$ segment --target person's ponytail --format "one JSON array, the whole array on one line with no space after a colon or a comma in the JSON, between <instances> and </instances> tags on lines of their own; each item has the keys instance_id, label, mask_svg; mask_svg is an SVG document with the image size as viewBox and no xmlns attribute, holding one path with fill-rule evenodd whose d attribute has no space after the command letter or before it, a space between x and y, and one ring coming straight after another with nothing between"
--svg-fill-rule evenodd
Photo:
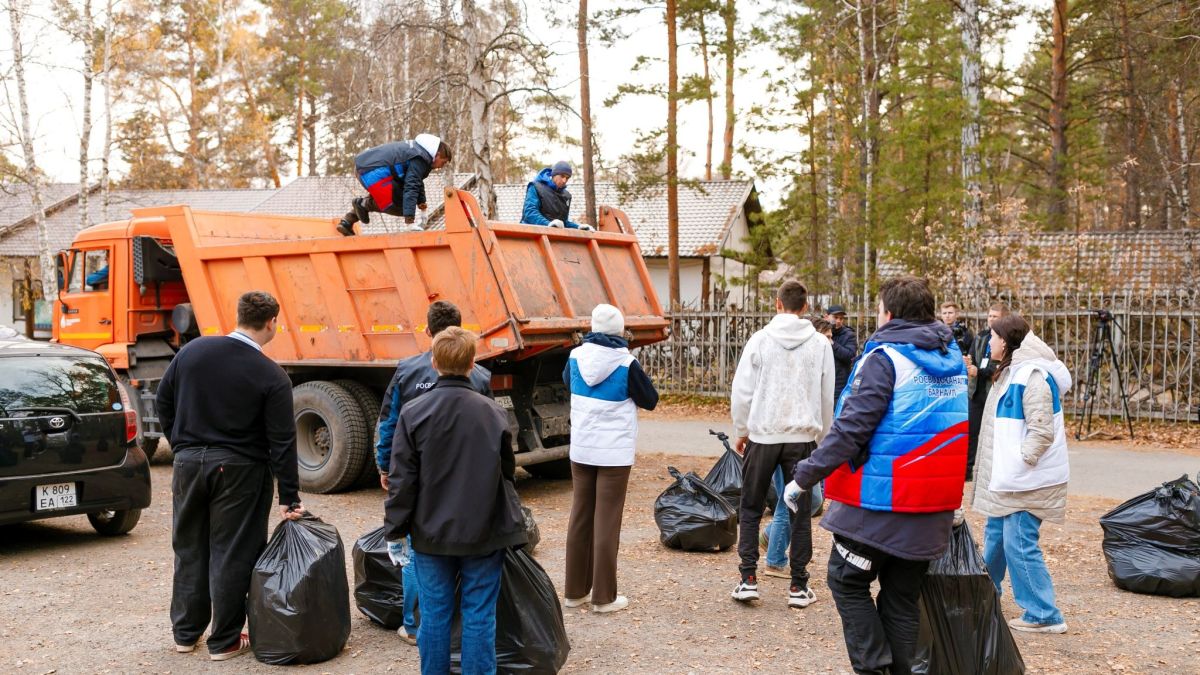
<instances>
[{"instance_id":1,"label":"person's ponytail","mask_svg":"<svg viewBox=\"0 0 1200 675\"><path fill-rule=\"evenodd\" d=\"M1030 327L1026 320L1018 314L1013 313L1004 316L994 321L991 327L992 333L1001 337L1005 344L1004 354L1002 359L998 362L992 376L993 382L998 381L1003 371L1011 365L1013 354L1020 346L1026 336L1030 331Z\"/></svg>"}]
</instances>

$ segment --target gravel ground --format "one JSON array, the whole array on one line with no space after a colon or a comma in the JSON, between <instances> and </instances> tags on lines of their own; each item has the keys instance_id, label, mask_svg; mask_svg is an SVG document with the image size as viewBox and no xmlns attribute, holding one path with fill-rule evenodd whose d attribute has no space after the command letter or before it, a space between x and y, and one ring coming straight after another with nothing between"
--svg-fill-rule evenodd
<instances>
[{"instance_id":1,"label":"gravel ground","mask_svg":"<svg viewBox=\"0 0 1200 675\"><path fill-rule=\"evenodd\" d=\"M634 471L626 509L620 570L621 590L633 600L630 610L602 617L581 609L566 610L566 624L573 646L565 672L642 673L738 673L754 670L848 673L838 617L823 580L830 539L826 531L815 529L814 588L820 602L800 612L786 608L786 580L763 577L761 605L747 608L728 599L737 577L735 552L712 554L682 553L661 547L653 518L653 499L668 485L667 464L704 473L712 459L642 454ZM210 663L203 649L183 656L172 651L168 613L171 577L169 467L160 459L153 468L154 502L131 535L107 540L94 535L83 516L0 528L0 673L111 673L276 672L249 656L220 664ZM1081 497L1071 499L1068 523L1043 527L1044 547L1062 608L1072 631L1065 636L1016 635L1030 673L1195 672L1200 648L1200 600L1132 595L1115 589L1106 575L1097 520L1117 500ZM316 673L417 672L417 650L400 642L393 633L374 626L355 610L349 646L337 659L305 670ZM565 529L570 503L569 483L526 479L518 485L523 500L534 510L543 535L536 556L558 586L562 583ZM380 522L382 492L367 490L341 495L307 496L305 505L341 530L348 557L354 540ZM1003 607L1008 618L1019 614L1006 593ZM978 539L980 518L969 517Z\"/></svg>"}]
</instances>

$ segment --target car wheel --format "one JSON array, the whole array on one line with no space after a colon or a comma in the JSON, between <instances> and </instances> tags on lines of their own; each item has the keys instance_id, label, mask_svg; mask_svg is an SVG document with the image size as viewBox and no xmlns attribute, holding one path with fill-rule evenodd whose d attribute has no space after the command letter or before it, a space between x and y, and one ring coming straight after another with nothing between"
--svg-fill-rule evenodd
<instances>
[{"instance_id":1,"label":"car wheel","mask_svg":"<svg viewBox=\"0 0 1200 675\"><path fill-rule=\"evenodd\" d=\"M130 509L117 511L109 510L96 513L89 513L87 517L91 525L100 535L113 536L125 534L131 531L140 520L141 509Z\"/></svg>"},{"instance_id":2,"label":"car wheel","mask_svg":"<svg viewBox=\"0 0 1200 675\"><path fill-rule=\"evenodd\" d=\"M377 424L382 402L382 397L370 387L354 380L340 379L332 383L342 387L355 398L363 412L367 426L370 445L368 461L364 463L361 475L355 486L360 487L366 487L379 486L379 477L375 457L375 448L378 441L377 432Z\"/></svg>"},{"instance_id":3,"label":"car wheel","mask_svg":"<svg viewBox=\"0 0 1200 675\"><path fill-rule=\"evenodd\" d=\"M328 381L312 381L294 387L293 394L296 428L300 486L303 491L323 494L345 490L350 487L360 478L364 463L369 462L371 437L361 406L352 394L343 387Z\"/></svg>"},{"instance_id":4,"label":"car wheel","mask_svg":"<svg viewBox=\"0 0 1200 675\"><path fill-rule=\"evenodd\" d=\"M569 458L565 458L556 460L523 466L526 471L536 478L561 480L562 479L571 479L571 466Z\"/></svg>"}]
</instances>

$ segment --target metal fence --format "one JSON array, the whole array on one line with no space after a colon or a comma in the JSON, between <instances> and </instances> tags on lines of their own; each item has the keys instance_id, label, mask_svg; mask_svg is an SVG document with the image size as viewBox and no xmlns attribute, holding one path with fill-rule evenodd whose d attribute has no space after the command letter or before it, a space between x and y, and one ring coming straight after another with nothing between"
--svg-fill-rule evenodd
<instances>
[{"instance_id":1,"label":"metal fence","mask_svg":"<svg viewBox=\"0 0 1200 675\"><path fill-rule=\"evenodd\" d=\"M1111 332L1117 366L1108 355L1097 368L1094 407L1097 415L1118 415L1123 409L1117 374L1121 374L1132 415L1137 418L1173 421L1200 422L1200 369L1196 357L1200 296L1182 293L1104 294L1083 293L1068 295L1026 295L1001 298L1029 321L1035 333L1045 340L1070 369L1076 383L1063 402L1069 413L1082 410L1098 336L1099 309L1113 313ZM669 340L639 349L638 359L663 392L726 398L743 346L752 333L769 323L772 313L755 312L682 310L670 316L671 328ZM847 303L849 325L858 332L860 346L874 330L877 322L874 302L851 301ZM983 329L990 300L971 304L961 303L969 327L976 332Z\"/></svg>"}]
</instances>

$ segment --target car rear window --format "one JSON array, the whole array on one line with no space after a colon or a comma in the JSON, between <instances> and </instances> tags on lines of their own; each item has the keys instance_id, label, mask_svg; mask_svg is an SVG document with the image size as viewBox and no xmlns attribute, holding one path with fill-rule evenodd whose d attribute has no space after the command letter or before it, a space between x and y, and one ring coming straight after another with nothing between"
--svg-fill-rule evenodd
<instances>
[{"instance_id":1,"label":"car rear window","mask_svg":"<svg viewBox=\"0 0 1200 675\"><path fill-rule=\"evenodd\" d=\"M63 356L0 357L0 416L24 416L13 409L26 408L68 408L80 414L121 411L120 395L111 371L105 361L95 358Z\"/></svg>"}]
</instances>

